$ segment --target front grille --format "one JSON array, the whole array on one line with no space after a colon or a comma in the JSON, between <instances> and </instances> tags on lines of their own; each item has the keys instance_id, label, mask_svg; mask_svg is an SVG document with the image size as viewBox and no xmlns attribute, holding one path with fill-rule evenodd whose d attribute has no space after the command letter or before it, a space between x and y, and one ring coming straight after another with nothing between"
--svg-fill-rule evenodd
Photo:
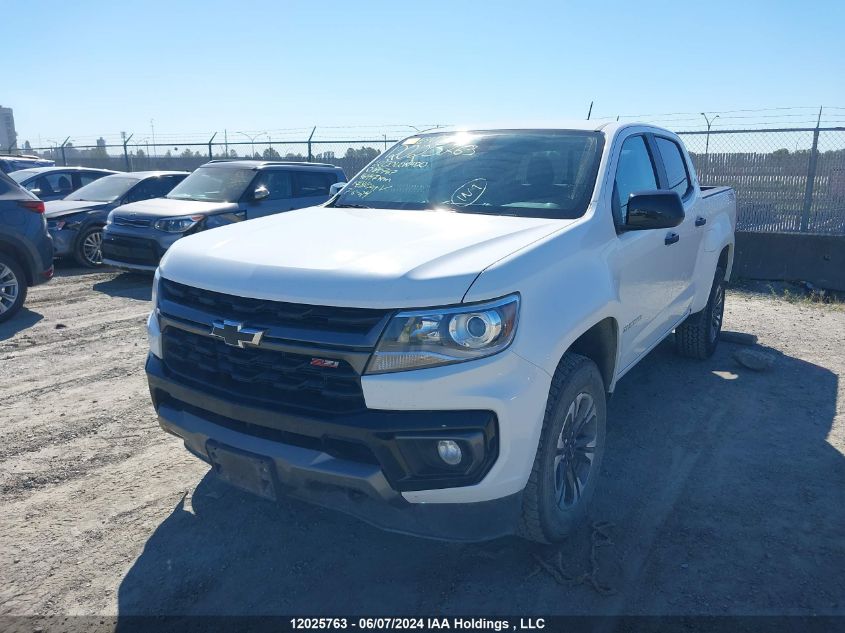
<instances>
[{"instance_id":1,"label":"front grille","mask_svg":"<svg viewBox=\"0 0 845 633\"><path fill-rule=\"evenodd\" d=\"M113 215L113 222L115 225L136 227L142 228L149 227L152 221L151 219L137 218L129 216Z\"/></svg>"},{"instance_id":2,"label":"front grille","mask_svg":"<svg viewBox=\"0 0 845 633\"><path fill-rule=\"evenodd\" d=\"M102 253L104 258L127 263L154 266L158 264L161 254L156 242L148 239L104 234L102 245Z\"/></svg>"},{"instance_id":3,"label":"front grille","mask_svg":"<svg viewBox=\"0 0 845 633\"><path fill-rule=\"evenodd\" d=\"M387 310L359 308L321 306L280 302L269 300L242 297L220 293L192 287L162 279L160 289L162 297L178 304L207 312L223 318L238 320L248 320L251 324L258 323L264 326L291 327L298 329L320 330L346 334L367 334L387 315Z\"/></svg>"},{"instance_id":4,"label":"front grille","mask_svg":"<svg viewBox=\"0 0 845 633\"><path fill-rule=\"evenodd\" d=\"M365 409L365 405L359 376L349 364L342 360L336 368L311 366L312 357L260 348L240 348L227 345L223 341L172 327L167 327L162 334L164 362L169 371L209 392L256 406L298 412L308 412L328 414L348 414Z\"/></svg>"}]
</instances>

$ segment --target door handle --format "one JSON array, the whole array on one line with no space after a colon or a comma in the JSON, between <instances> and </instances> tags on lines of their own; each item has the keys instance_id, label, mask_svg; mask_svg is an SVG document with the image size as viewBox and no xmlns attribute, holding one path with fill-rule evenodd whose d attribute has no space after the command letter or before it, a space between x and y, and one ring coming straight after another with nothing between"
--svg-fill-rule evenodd
<instances>
[{"instance_id":1,"label":"door handle","mask_svg":"<svg viewBox=\"0 0 845 633\"><path fill-rule=\"evenodd\" d=\"M701 216L698 216L695 221L695 226L698 227L705 225L707 223L707 219Z\"/></svg>"},{"instance_id":2,"label":"door handle","mask_svg":"<svg viewBox=\"0 0 845 633\"><path fill-rule=\"evenodd\" d=\"M679 234L674 232L669 232L671 233L666 234L664 241L665 245L670 245L678 242L680 238Z\"/></svg>"}]
</instances>

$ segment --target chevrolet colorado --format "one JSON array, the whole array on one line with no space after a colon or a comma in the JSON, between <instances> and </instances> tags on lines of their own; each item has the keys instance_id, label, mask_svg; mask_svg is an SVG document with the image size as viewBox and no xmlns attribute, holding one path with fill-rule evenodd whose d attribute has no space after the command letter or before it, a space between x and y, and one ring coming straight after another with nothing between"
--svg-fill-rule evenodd
<instances>
[{"instance_id":1,"label":"chevrolet colorado","mask_svg":"<svg viewBox=\"0 0 845 633\"><path fill-rule=\"evenodd\" d=\"M700 188L689 154L675 134L652 126L585 122L558 129L488 129L423 133L403 140L377 158L324 205L234 225L179 240L168 251L156 272L153 309L148 322L150 350L146 367L151 395L161 425L227 482L273 500L284 493L347 512L387 529L436 538L478 541L513 533L541 542L560 541L584 516L596 486L605 445L606 399L621 378L658 343L671 334L681 355L708 358L717 346L734 247L735 195L730 188Z\"/></svg>"}]
</instances>

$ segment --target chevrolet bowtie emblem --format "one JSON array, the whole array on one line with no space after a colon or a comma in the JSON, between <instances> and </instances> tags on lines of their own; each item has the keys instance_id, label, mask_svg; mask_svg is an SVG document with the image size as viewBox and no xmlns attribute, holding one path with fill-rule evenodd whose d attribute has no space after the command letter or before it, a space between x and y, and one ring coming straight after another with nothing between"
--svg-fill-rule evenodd
<instances>
[{"instance_id":1,"label":"chevrolet bowtie emblem","mask_svg":"<svg viewBox=\"0 0 845 633\"><path fill-rule=\"evenodd\" d=\"M265 330L244 327L243 323L226 320L222 321L215 321L212 325L211 336L222 339L227 345L243 348L247 346L258 346L262 340Z\"/></svg>"}]
</instances>

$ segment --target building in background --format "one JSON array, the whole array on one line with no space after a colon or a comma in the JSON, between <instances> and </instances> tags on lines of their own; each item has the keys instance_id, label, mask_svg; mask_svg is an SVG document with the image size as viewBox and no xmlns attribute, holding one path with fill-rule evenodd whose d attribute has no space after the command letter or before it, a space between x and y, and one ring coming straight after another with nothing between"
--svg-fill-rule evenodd
<instances>
[{"instance_id":1,"label":"building in background","mask_svg":"<svg viewBox=\"0 0 845 633\"><path fill-rule=\"evenodd\" d=\"M16 145L17 139L17 134L15 129L13 113L12 109L0 106L0 153L6 152Z\"/></svg>"}]
</instances>

